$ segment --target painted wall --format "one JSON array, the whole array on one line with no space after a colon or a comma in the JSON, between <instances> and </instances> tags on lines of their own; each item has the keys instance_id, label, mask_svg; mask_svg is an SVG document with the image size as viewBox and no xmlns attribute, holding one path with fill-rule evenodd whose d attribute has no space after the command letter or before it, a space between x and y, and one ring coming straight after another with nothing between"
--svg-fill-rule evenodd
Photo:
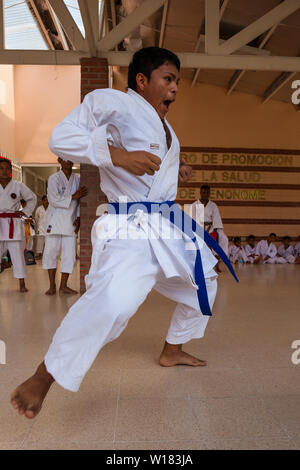
<instances>
[{"instance_id":1,"label":"painted wall","mask_svg":"<svg viewBox=\"0 0 300 470\"><path fill-rule=\"evenodd\" d=\"M14 86L14 73L12 65L0 65L0 154L12 158L15 153L15 109Z\"/></svg>"},{"instance_id":2,"label":"painted wall","mask_svg":"<svg viewBox=\"0 0 300 470\"><path fill-rule=\"evenodd\" d=\"M53 163L57 161L56 156L51 153L48 147L48 143L50 135L54 127L74 108L80 103L80 66L41 66L19 65L15 67L14 79L15 83L16 121L16 155L19 161L23 163Z\"/></svg>"}]
</instances>

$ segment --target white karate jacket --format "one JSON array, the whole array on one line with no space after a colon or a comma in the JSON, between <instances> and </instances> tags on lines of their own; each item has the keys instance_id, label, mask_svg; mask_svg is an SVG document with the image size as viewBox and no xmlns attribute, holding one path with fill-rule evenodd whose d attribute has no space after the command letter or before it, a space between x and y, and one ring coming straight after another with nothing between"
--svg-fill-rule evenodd
<instances>
[{"instance_id":1,"label":"white karate jacket","mask_svg":"<svg viewBox=\"0 0 300 470\"><path fill-rule=\"evenodd\" d=\"M74 230L75 228L73 224L76 218L79 217L79 200L72 200L72 195L80 188L80 177L72 172L69 181L62 170L49 177L48 184L47 195L49 204L46 213L45 225L46 231L46 235L59 235L76 236Z\"/></svg>"},{"instance_id":2,"label":"white karate jacket","mask_svg":"<svg viewBox=\"0 0 300 470\"><path fill-rule=\"evenodd\" d=\"M0 213L9 213L21 210L28 216L32 215L37 201L36 195L22 182L11 180L4 189L0 183ZM10 218L0 218L0 241L7 241L11 240L18 241L24 240L24 225L22 220L17 218L13 219L14 227L14 234L13 239L9 239L9 234ZM27 203L24 209L21 208L21 200L24 199Z\"/></svg>"},{"instance_id":3,"label":"white karate jacket","mask_svg":"<svg viewBox=\"0 0 300 470\"><path fill-rule=\"evenodd\" d=\"M111 202L119 202L119 198L126 196L128 202L149 201L161 202L175 199L177 194L180 146L177 138L169 123L165 120L172 137L171 148L167 149L165 132L161 119L151 104L131 89L126 93L110 89L101 89L88 94L81 105L74 109L54 130L50 138L49 147L58 157L78 163L92 164L98 167L100 172L101 188ZM190 241L184 234L182 241L171 239L150 239L150 243L166 277L180 276L197 288L193 278L194 263L196 254L195 250L185 250L185 243ZM111 160L108 144L130 151L143 150L154 154L162 159L160 170L153 175L136 176L119 167L114 166ZM169 231L171 224L168 219L162 218L161 228L156 214L141 213L137 211L135 221L143 231L149 233L149 229L164 233ZM111 238L115 229L115 215L107 214L99 218L94 225L92 236L93 244L102 228L105 232L107 239ZM215 276L213 269L216 259L204 243L201 248L204 274L208 277ZM184 300L182 295L174 300Z\"/></svg>"},{"instance_id":4,"label":"white karate jacket","mask_svg":"<svg viewBox=\"0 0 300 470\"><path fill-rule=\"evenodd\" d=\"M276 246L272 243L268 244L267 240L262 240L258 242L256 248L256 256L258 256L262 255L263 259L267 256L271 257L269 258L274 258L277 254L277 250Z\"/></svg>"},{"instance_id":5,"label":"white karate jacket","mask_svg":"<svg viewBox=\"0 0 300 470\"><path fill-rule=\"evenodd\" d=\"M42 235L45 236L46 234L46 211L43 205L40 205L36 210L34 220L35 218L36 226L36 232L38 235Z\"/></svg>"}]
</instances>

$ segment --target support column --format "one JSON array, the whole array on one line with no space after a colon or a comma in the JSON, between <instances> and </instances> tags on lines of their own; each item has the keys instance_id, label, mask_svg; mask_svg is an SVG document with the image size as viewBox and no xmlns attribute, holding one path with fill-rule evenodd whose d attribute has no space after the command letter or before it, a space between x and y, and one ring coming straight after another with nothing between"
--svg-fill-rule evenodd
<instances>
[{"instance_id":1,"label":"support column","mask_svg":"<svg viewBox=\"0 0 300 470\"><path fill-rule=\"evenodd\" d=\"M80 238L80 291L82 294L85 290L84 276L88 273L90 267L92 250L91 239L91 232L92 226L96 218L96 209L102 203L107 201L105 195L100 189L100 180L98 168L94 166L85 164L80 164L80 184L87 187L89 192L88 196L80 200L81 221ZM103 88L108 88L108 84L109 76L107 59L93 58L83 58L81 61L81 102L86 94L96 89Z\"/></svg>"}]
</instances>

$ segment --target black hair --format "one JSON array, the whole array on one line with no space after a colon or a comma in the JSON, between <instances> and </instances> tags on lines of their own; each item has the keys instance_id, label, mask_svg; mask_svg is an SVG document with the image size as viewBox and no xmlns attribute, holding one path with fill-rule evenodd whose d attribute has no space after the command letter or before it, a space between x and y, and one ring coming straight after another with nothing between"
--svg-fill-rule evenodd
<instances>
[{"instance_id":1,"label":"black hair","mask_svg":"<svg viewBox=\"0 0 300 470\"><path fill-rule=\"evenodd\" d=\"M200 192L202 189L206 189L210 190L210 186L206 184L202 185L201 184Z\"/></svg>"},{"instance_id":2,"label":"black hair","mask_svg":"<svg viewBox=\"0 0 300 470\"><path fill-rule=\"evenodd\" d=\"M132 60L129 66L128 73L128 87L136 91L137 86L136 81L136 77L139 72L146 76L149 81L153 71L158 68L162 65L167 62L174 64L179 72L180 68L180 61L176 54L166 49L157 47L147 47L139 50L133 55Z\"/></svg>"},{"instance_id":3,"label":"black hair","mask_svg":"<svg viewBox=\"0 0 300 470\"><path fill-rule=\"evenodd\" d=\"M12 170L12 164L10 160L4 157L0 157L0 163L4 162L8 164Z\"/></svg>"},{"instance_id":4,"label":"black hair","mask_svg":"<svg viewBox=\"0 0 300 470\"><path fill-rule=\"evenodd\" d=\"M269 237L274 236L276 238L277 237L275 233L271 233L270 232Z\"/></svg>"},{"instance_id":5,"label":"black hair","mask_svg":"<svg viewBox=\"0 0 300 470\"><path fill-rule=\"evenodd\" d=\"M290 236L285 236L284 235L283 240L289 240L290 242L291 238Z\"/></svg>"},{"instance_id":6,"label":"black hair","mask_svg":"<svg viewBox=\"0 0 300 470\"><path fill-rule=\"evenodd\" d=\"M233 242L235 243L239 241L241 241L241 237L239 236L237 236L233 238Z\"/></svg>"},{"instance_id":7,"label":"black hair","mask_svg":"<svg viewBox=\"0 0 300 470\"><path fill-rule=\"evenodd\" d=\"M47 195L43 195L42 198L42 202L46 197L47 199Z\"/></svg>"},{"instance_id":8,"label":"black hair","mask_svg":"<svg viewBox=\"0 0 300 470\"><path fill-rule=\"evenodd\" d=\"M251 234L251 235L248 236L248 240L253 239L255 239L255 236Z\"/></svg>"}]
</instances>

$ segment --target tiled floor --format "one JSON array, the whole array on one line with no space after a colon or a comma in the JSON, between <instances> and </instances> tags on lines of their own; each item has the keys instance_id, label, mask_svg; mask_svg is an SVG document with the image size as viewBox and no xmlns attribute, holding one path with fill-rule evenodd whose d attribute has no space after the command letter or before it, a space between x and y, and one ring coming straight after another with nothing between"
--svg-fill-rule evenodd
<instances>
[{"instance_id":1,"label":"tiled floor","mask_svg":"<svg viewBox=\"0 0 300 470\"><path fill-rule=\"evenodd\" d=\"M56 384L52 387L41 412L35 420L31 421L19 416L8 403L11 390L31 374L46 352L54 332L69 308L79 296L44 296L47 285L47 275L39 265L28 267L28 284L30 291L26 294L19 294L10 269L0 275L0 339L6 342L6 365L0 365L0 449L156 449L160 450L211 449L300 449L300 366L292 363L292 342L300 338L300 266L237 266L240 283L236 284L229 274L224 273L219 276L219 288L213 316L209 322L205 338L189 343L185 350L207 360L208 367L191 369L185 366L173 368L161 368L157 361L175 304L153 291L119 339L104 348L88 373L79 392L75 394L62 389ZM70 283L71 287L78 286L78 265Z\"/></svg>"}]
</instances>

